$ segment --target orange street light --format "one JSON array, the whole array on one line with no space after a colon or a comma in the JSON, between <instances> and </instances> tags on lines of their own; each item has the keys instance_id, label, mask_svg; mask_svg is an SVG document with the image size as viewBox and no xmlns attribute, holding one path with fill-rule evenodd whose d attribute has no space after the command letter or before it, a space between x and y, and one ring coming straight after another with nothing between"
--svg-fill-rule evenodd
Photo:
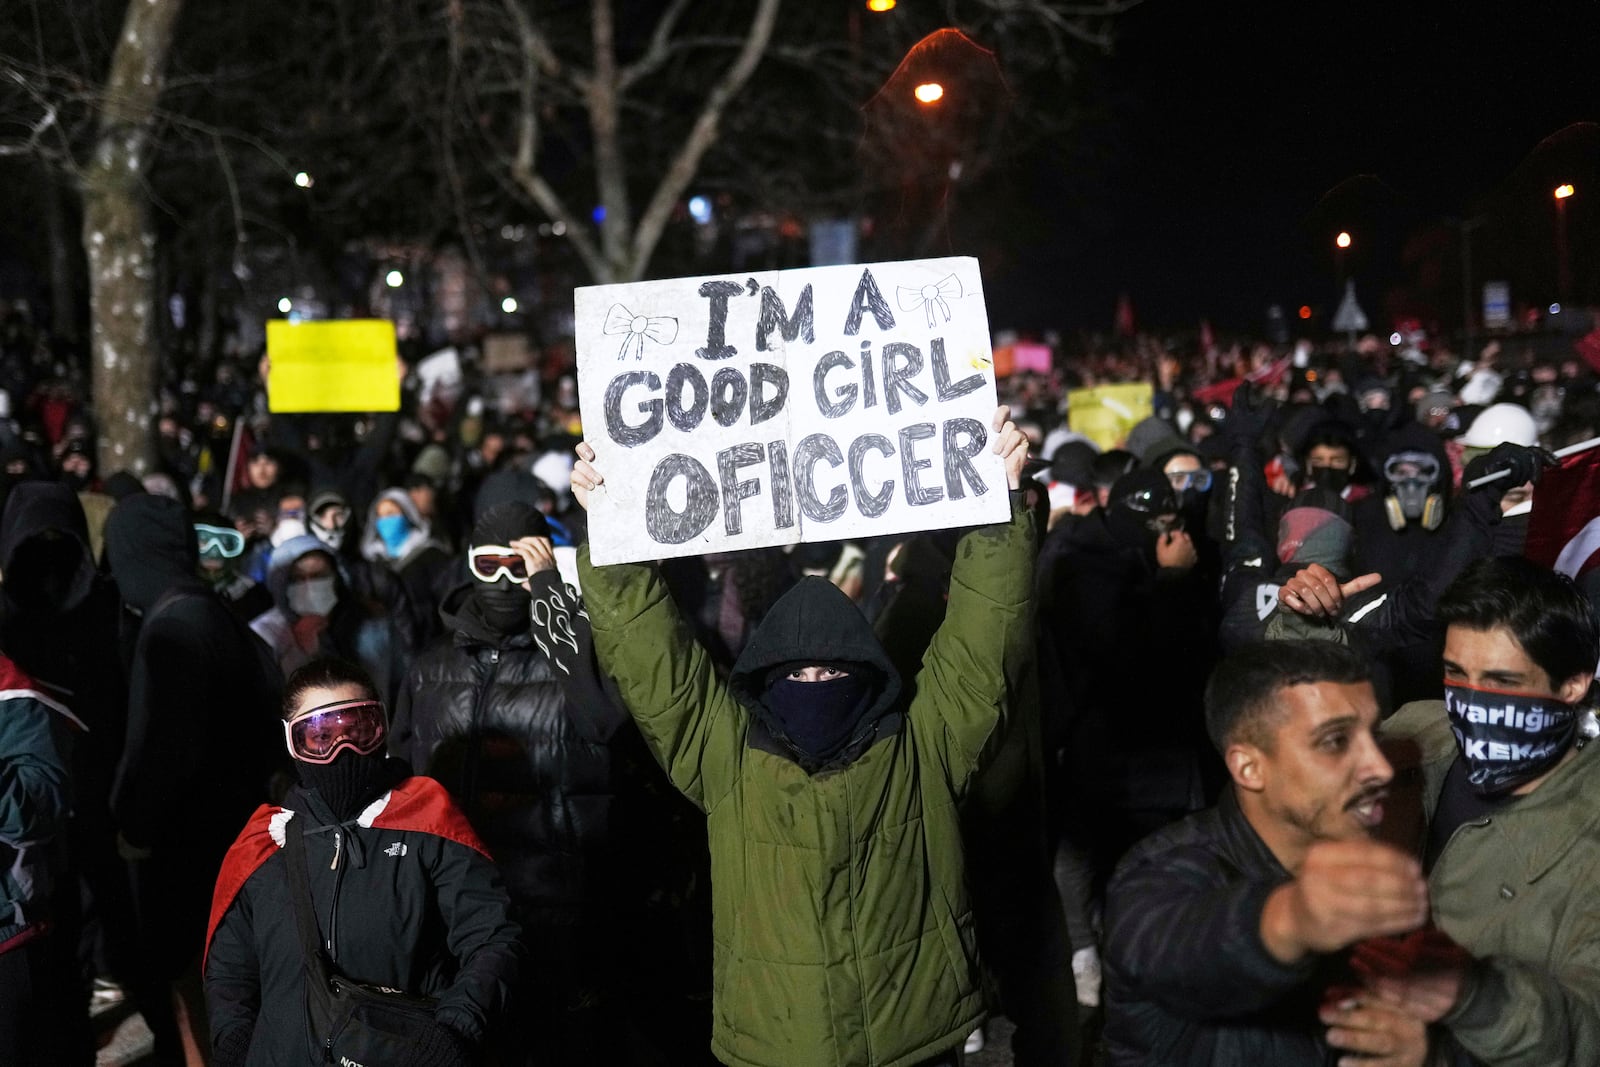
<instances>
[{"instance_id":1,"label":"orange street light","mask_svg":"<svg viewBox=\"0 0 1600 1067\"><path fill-rule=\"evenodd\" d=\"M866 6L869 11L876 13L882 13L890 11L896 6L897 0L867 0Z\"/></svg>"},{"instance_id":2,"label":"orange street light","mask_svg":"<svg viewBox=\"0 0 1600 1067\"><path fill-rule=\"evenodd\" d=\"M1563 183L1554 189L1554 197L1558 200L1564 200L1574 195L1575 190L1573 185L1569 183Z\"/></svg>"},{"instance_id":3,"label":"orange street light","mask_svg":"<svg viewBox=\"0 0 1600 1067\"><path fill-rule=\"evenodd\" d=\"M938 102L944 96L944 90L941 84L936 82L928 82L917 85L914 91L914 97L923 104L932 104Z\"/></svg>"},{"instance_id":4,"label":"orange street light","mask_svg":"<svg viewBox=\"0 0 1600 1067\"><path fill-rule=\"evenodd\" d=\"M1346 249L1350 247L1352 243L1351 235L1348 232L1342 231L1337 234L1335 241L1336 246L1341 249Z\"/></svg>"}]
</instances>

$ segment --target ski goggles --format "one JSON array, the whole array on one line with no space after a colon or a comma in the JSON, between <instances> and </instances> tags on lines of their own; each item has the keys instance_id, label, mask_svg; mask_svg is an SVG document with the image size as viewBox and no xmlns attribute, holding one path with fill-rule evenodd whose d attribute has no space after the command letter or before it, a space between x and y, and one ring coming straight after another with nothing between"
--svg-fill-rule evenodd
<instances>
[{"instance_id":1,"label":"ski goggles","mask_svg":"<svg viewBox=\"0 0 1600 1067\"><path fill-rule=\"evenodd\" d=\"M314 764L326 764L332 762L340 752L347 748L363 755L373 754L383 746L387 731L383 705L374 699L337 702L314 708L284 723L287 745L291 756L297 760Z\"/></svg>"},{"instance_id":2,"label":"ski goggles","mask_svg":"<svg viewBox=\"0 0 1600 1067\"><path fill-rule=\"evenodd\" d=\"M508 546L484 545L469 549L469 567L474 578L485 583L497 582L504 575L516 583L527 581L530 575L524 557Z\"/></svg>"},{"instance_id":3,"label":"ski goggles","mask_svg":"<svg viewBox=\"0 0 1600 1067\"><path fill-rule=\"evenodd\" d=\"M207 556L231 559L240 556L244 551L246 543L245 536L235 529L196 523L194 527L199 553L202 557Z\"/></svg>"},{"instance_id":4,"label":"ski goggles","mask_svg":"<svg viewBox=\"0 0 1600 1067\"><path fill-rule=\"evenodd\" d=\"M1212 472L1204 468L1170 472L1166 475L1175 491L1182 491L1191 488L1198 492L1206 492L1212 487Z\"/></svg>"}]
</instances>

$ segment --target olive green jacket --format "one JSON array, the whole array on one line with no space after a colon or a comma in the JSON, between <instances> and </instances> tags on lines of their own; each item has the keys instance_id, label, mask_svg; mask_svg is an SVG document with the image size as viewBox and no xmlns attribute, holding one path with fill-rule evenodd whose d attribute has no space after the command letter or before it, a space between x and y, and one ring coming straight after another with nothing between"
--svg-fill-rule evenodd
<instances>
[{"instance_id":1,"label":"olive green jacket","mask_svg":"<svg viewBox=\"0 0 1600 1067\"><path fill-rule=\"evenodd\" d=\"M930 646L903 721L846 766L809 776L793 760L748 744L752 717L720 679L680 618L656 569L640 565L592 566L586 548L580 555L581 579L601 666L613 677L650 746L678 788L707 812L712 867L714 960L713 1053L732 1067L895 1067L914 1064L960 1044L984 1017L972 916L964 883L958 802L993 745L1007 701L1006 681L1031 653L1032 517L1014 501L1011 523L969 531L958 544L946 619Z\"/></svg>"},{"instance_id":2,"label":"olive green jacket","mask_svg":"<svg viewBox=\"0 0 1600 1067\"><path fill-rule=\"evenodd\" d=\"M1478 1060L1496 1067L1538 1067L1600 1063L1600 753L1599 741L1582 748L1533 791L1496 814L1457 828L1428 876L1435 924L1479 961L1458 1002L1442 1022L1457 1042ZM1447 772L1459 752L1441 700L1408 703L1381 727L1396 773L1394 801L1419 790L1423 814L1431 821Z\"/></svg>"}]
</instances>

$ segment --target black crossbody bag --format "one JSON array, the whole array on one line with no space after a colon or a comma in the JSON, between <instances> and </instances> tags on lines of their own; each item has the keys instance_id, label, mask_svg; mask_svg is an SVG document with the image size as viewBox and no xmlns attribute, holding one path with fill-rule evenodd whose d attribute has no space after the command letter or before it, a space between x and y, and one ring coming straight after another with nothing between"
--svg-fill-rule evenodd
<instances>
[{"instance_id":1,"label":"black crossbody bag","mask_svg":"<svg viewBox=\"0 0 1600 1067\"><path fill-rule=\"evenodd\" d=\"M312 1049L324 1062L358 1067L392 1067L413 1061L417 1044L427 1039L436 1029L434 1014L435 1000L356 982L337 972L323 952L316 923L306 860L302 819L298 816L289 819L285 829L285 852L289 870L290 892L302 945L304 965L306 1018Z\"/></svg>"}]
</instances>

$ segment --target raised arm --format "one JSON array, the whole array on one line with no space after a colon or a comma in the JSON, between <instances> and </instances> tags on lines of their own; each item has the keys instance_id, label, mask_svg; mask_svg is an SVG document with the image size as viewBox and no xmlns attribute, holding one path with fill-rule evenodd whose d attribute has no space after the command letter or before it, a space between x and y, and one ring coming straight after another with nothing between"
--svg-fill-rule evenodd
<instances>
[{"instance_id":1,"label":"raised arm","mask_svg":"<svg viewBox=\"0 0 1600 1067\"><path fill-rule=\"evenodd\" d=\"M692 637L655 566L637 564L593 565L587 544L579 552L581 583L600 669L612 678L651 749L678 789L703 810L710 810L733 786L739 767L747 717L717 675L710 656ZM592 464L595 452L585 443L578 447L579 460L573 471L573 493L585 508L589 493L604 483Z\"/></svg>"},{"instance_id":2,"label":"raised arm","mask_svg":"<svg viewBox=\"0 0 1600 1067\"><path fill-rule=\"evenodd\" d=\"M933 638L916 681L917 695L911 709L912 727L943 761L947 776L960 793L994 747L989 743L1003 734L1003 719L1011 700L1006 679L1018 677L1034 652L1031 597L1034 557L1032 514L1017 491L1028 441L1010 421L1007 407L996 411L994 450L1006 459L1012 514L1010 523L972 529L957 544L946 617Z\"/></svg>"}]
</instances>

